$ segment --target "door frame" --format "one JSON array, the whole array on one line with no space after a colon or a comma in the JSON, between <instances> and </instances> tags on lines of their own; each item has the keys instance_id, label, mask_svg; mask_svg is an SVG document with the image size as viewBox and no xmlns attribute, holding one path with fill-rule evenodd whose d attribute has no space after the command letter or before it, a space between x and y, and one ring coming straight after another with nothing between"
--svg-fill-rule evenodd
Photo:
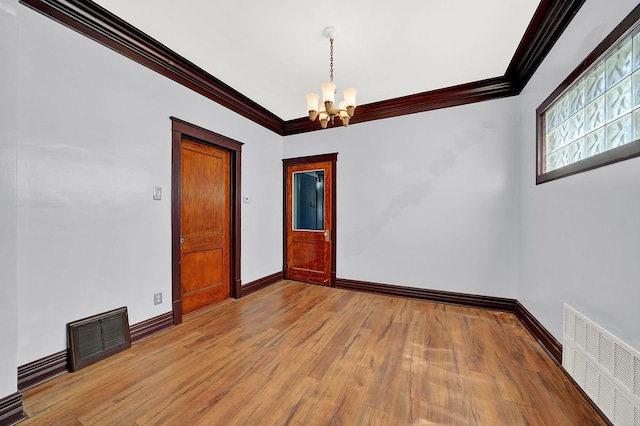
<instances>
[{"instance_id":1,"label":"door frame","mask_svg":"<svg viewBox=\"0 0 640 426\"><path fill-rule=\"evenodd\" d=\"M230 263L230 297L235 298L241 297L241 271L240 267L241 241L241 163L242 143L174 117L170 117L172 124L172 170L171 211L172 233L172 300L173 324L178 326L182 321L182 301L180 252L181 218L181 192L180 188L182 139L187 139L193 142L225 150L230 153Z\"/></svg>"},{"instance_id":2,"label":"door frame","mask_svg":"<svg viewBox=\"0 0 640 426\"><path fill-rule=\"evenodd\" d=\"M288 175L287 171L289 166L310 164L324 162L330 162L331 172L331 209L329 213L331 216L331 266L329 287L335 287L336 277L336 239L337 219L336 198L337 188L336 166L338 153L325 154L283 159L283 258L283 275L284 279L288 279L287 272L288 268L287 251L287 244L288 225L287 216L291 207L288 202L287 192L288 190Z\"/></svg>"}]
</instances>

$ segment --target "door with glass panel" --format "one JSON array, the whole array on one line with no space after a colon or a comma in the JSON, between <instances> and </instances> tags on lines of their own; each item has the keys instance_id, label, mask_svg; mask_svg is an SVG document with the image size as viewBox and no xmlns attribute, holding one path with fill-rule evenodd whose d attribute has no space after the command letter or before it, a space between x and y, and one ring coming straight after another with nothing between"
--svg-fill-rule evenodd
<instances>
[{"instance_id":1,"label":"door with glass panel","mask_svg":"<svg viewBox=\"0 0 640 426\"><path fill-rule=\"evenodd\" d=\"M335 153L330 155L284 160L285 198L286 202L285 215L286 228L285 245L285 278L300 281L331 286L335 281L335 213L334 205L335 183Z\"/></svg>"}]
</instances>

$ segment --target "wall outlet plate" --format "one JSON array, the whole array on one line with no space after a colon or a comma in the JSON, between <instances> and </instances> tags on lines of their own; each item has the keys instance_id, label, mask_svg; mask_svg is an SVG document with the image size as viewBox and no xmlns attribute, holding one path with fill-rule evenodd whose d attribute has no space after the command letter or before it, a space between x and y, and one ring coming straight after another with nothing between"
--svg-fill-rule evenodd
<instances>
[{"instance_id":1,"label":"wall outlet plate","mask_svg":"<svg viewBox=\"0 0 640 426\"><path fill-rule=\"evenodd\" d=\"M159 293L154 294L154 305L158 305L162 303L162 294L161 292Z\"/></svg>"}]
</instances>

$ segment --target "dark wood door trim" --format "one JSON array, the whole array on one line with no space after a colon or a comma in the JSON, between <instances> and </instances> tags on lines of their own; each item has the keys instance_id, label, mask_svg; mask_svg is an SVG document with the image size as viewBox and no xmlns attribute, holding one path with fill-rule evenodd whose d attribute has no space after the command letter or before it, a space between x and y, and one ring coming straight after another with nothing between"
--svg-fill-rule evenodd
<instances>
[{"instance_id":1,"label":"dark wood door trim","mask_svg":"<svg viewBox=\"0 0 640 426\"><path fill-rule=\"evenodd\" d=\"M337 180L336 176L337 168L336 166L338 153L327 154L283 159L283 252L283 277L287 280L287 233L288 229L287 216L288 209L290 208L287 201L287 185L288 175L287 170L289 166L309 164L323 162L331 162L331 192L332 203L331 210L331 261L330 286L335 288L336 276L336 240L337 230L336 188Z\"/></svg>"},{"instance_id":2,"label":"dark wood door trim","mask_svg":"<svg viewBox=\"0 0 640 426\"><path fill-rule=\"evenodd\" d=\"M187 139L191 141L215 147L229 151L231 157L230 184L231 188L230 237L231 252L230 261L230 296L238 299L241 295L241 280L240 263L241 237L240 233L241 213L241 161L242 143L203 128L170 116L172 123L172 193L171 197L172 235L172 297L173 319L174 325L180 324L182 320L180 247L181 223L181 201L180 184L182 139Z\"/></svg>"}]
</instances>

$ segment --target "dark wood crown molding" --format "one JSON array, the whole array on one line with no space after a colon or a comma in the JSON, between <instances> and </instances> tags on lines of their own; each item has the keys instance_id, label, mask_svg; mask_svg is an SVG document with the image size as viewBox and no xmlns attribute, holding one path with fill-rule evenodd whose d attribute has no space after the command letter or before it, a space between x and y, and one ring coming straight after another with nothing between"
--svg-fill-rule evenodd
<instances>
[{"instance_id":1,"label":"dark wood crown molding","mask_svg":"<svg viewBox=\"0 0 640 426\"><path fill-rule=\"evenodd\" d=\"M310 122L307 117L285 121L136 28L89 0L20 0L21 3L67 26L145 66L195 91L270 130L283 136L318 130L321 126L316 122ZM542 0L521 41L504 76L469 83L358 106L356 115L350 122L354 124L511 96L518 95L586 0Z\"/></svg>"},{"instance_id":2,"label":"dark wood crown molding","mask_svg":"<svg viewBox=\"0 0 640 426\"><path fill-rule=\"evenodd\" d=\"M422 112L488 100L516 95L513 85L503 77L489 79L435 90L363 105L356 108L356 113L350 121L350 125L370 121ZM312 122L306 117L284 122L284 135L289 135L313 131L321 129L320 124L317 120ZM334 127L341 127L337 120Z\"/></svg>"},{"instance_id":3,"label":"dark wood crown molding","mask_svg":"<svg viewBox=\"0 0 640 426\"><path fill-rule=\"evenodd\" d=\"M282 121L274 114L184 58L149 36L93 2L86 0L20 0L21 3L55 20L153 70L183 85L270 130L282 135Z\"/></svg>"},{"instance_id":4,"label":"dark wood crown molding","mask_svg":"<svg viewBox=\"0 0 640 426\"><path fill-rule=\"evenodd\" d=\"M517 94L521 92L574 17L585 2L585 0L542 0L537 9L505 73L505 78L511 82Z\"/></svg>"}]
</instances>

